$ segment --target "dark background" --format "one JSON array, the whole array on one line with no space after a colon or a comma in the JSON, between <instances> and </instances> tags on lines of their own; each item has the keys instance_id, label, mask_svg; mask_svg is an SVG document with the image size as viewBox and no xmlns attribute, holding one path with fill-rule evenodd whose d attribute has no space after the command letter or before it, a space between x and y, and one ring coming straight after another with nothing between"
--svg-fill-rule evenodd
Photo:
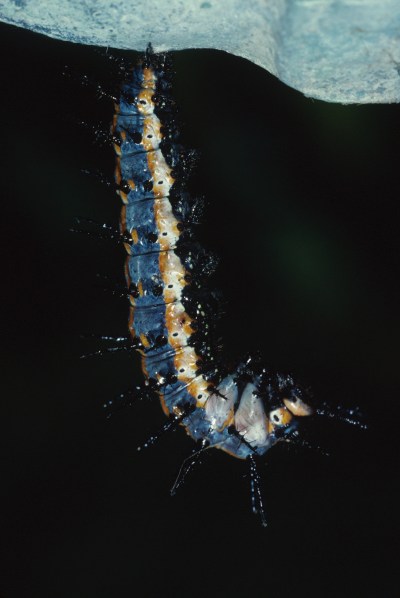
<instances>
[{"instance_id":1,"label":"dark background","mask_svg":"<svg viewBox=\"0 0 400 598\"><path fill-rule=\"evenodd\" d=\"M180 464L193 445L181 429L140 455L135 448L165 421L159 405L142 402L107 422L101 404L140 381L135 357L126 355L82 361L78 355L99 349L98 341L80 339L80 334L125 334L128 305L98 288L97 272L121 282L124 253L120 246L68 232L77 215L116 225L120 206L118 197L105 185L81 173L81 169L99 170L112 179L114 159L111 149L97 144L81 122L108 127L113 105L62 73L66 64L78 78L87 73L107 87L112 78L110 61L90 48L64 43L4 25L0 26L1 61L2 199L1 237L2 293L1 544L0 598L122 598L136 596L310 596L314 597L398 596L398 430L399 242L398 231L400 106L340 106L307 99L250 62L220 52L188 51L175 54L175 96L180 106L185 145L200 149L202 159L191 186L210 200L200 239L222 257L215 283L227 298L227 315L222 328L227 354L236 355L260 348L269 367L292 371L301 382L312 387L316 400L360 407L369 426L368 432L318 419L314 425L314 441L332 453L329 458L312 451L277 447L268 454L261 469L269 528L263 530L250 510L249 483L245 464L215 450L174 499L168 494Z\"/></svg>"}]
</instances>

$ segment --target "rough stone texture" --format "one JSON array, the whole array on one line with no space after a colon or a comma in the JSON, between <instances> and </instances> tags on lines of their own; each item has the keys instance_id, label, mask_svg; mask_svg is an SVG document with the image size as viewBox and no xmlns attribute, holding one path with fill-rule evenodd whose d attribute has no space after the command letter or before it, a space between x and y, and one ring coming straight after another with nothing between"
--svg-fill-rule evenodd
<instances>
[{"instance_id":1,"label":"rough stone texture","mask_svg":"<svg viewBox=\"0 0 400 598\"><path fill-rule=\"evenodd\" d=\"M0 2L0 20L60 39L80 43L143 51L150 40L156 50L176 50L190 48L216 48L246 58L263 67L291 86L309 96L324 100L345 103L400 102L400 0L245 0L119 0L114 2L106 0L4 0Z\"/></svg>"}]
</instances>

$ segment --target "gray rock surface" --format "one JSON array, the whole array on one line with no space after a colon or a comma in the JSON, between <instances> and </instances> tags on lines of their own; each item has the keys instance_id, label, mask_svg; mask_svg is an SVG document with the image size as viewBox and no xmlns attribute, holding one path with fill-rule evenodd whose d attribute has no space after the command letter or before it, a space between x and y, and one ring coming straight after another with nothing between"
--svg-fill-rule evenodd
<instances>
[{"instance_id":1,"label":"gray rock surface","mask_svg":"<svg viewBox=\"0 0 400 598\"><path fill-rule=\"evenodd\" d=\"M286 83L308 96L324 100L345 103L384 103L400 101L400 0L117 0L1 0L0 5L0 20L59 39L79 43L143 51L150 41L155 50L177 50L189 48L212 48L226 51L248 59L268 70Z\"/></svg>"}]
</instances>

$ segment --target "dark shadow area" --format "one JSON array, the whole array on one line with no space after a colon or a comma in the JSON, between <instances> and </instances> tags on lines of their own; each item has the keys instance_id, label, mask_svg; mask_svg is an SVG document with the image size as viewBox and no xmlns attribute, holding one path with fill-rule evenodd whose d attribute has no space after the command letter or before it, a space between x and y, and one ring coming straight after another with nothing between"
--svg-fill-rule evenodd
<instances>
[{"instance_id":1,"label":"dark shadow area","mask_svg":"<svg viewBox=\"0 0 400 598\"><path fill-rule=\"evenodd\" d=\"M367 432L319 419L310 433L313 442L329 450L330 458L311 451L278 447L269 452L261 469L269 528L262 530L251 510L247 465L215 450L193 474L175 498L168 495L180 465L193 446L181 429L141 454L135 448L165 422L159 404L141 403L107 421L102 412L103 403L141 380L136 358L126 355L81 361L78 355L99 349L97 341L80 339L81 334L125 334L127 303L98 289L98 273L122 283L124 254L120 246L68 232L77 216L117 225L121 202L111 189L80 170L100 171L112 181L115 160L111 148L99 145L79 122L109 127L114 106L63 74L65 64L78 76L88 73L107 87L112 65L92 48L72 45L1 25L2 188L1 248L2 260L2 419L1 598L237 597L393 597L398 596L397 561L399 485L397 440L399 304L399 151L400 109L399 105L341 106L307 99L253 64L224 53L197 50L175 54L175 94L180 110L185 145L200 149L201 160L191 185L193 193L204 193L209 202L200 240L222 258L215 280L228 302L222 332L228 357L260 349L269 367L292 372L320 401L360 407L370 428Z\"/></svg>"}]
</instances>

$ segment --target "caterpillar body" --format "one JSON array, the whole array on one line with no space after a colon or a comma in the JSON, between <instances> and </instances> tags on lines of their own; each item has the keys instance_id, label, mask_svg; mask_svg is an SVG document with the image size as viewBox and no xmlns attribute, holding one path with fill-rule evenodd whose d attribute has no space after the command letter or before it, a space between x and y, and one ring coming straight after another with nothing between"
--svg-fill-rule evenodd
<instances>
[{"instance_id":1,"label":"caterpillar body","mask_svg":"<svg viewBox=\"0 0 400 598\"><path fill-rule=\"evenodd\" d=\"M200 258L204 257L202 250L192 242L185 216L190 213L191 205L182 180L187 169L187 158L178 143L169 93L170 83L168 60L165 55L156 55L149 49L141 63L134 68L129 80L124 84L114 118L112 132L116 141L114 145L117 156L115 180L123 203L120 225L127 250L126 275L130 296L129 329L141 357L143 373L148 382L158 393L164 413L179 417L188 434L195 440L243 459L253 455L262 455L276 443L292 435L300 417L311 415L313 410L302 398L302 391L289 376L268 373L265 369L253 367L250 359L222 375L217 366L210 375L209 366L213 359L213 347L209 345L207 318L203 304L190 293Z\"/></svg>"},{"instance_id":2,"label":"caterpillar body","mask_svg":"<svg viewBox=\"0 0 400 598\"><path fill-rule=\"evenodd\" d=\"M332 412L324 406L316 408L310 405L309 394L289 376L269 371L258 358L248 357L233 366L227 366L219 356L213 333L216 307L214 293L204 286L204 278L215 265L212 257L196 242L192 224L198 220L198 203L186 191L186 181L193 159L192 153L183 151L176 128L174 103L170 94L171 80L169 58L166 54L154 54L150 45L142 60L130 73L122 88L115 112L111 131L116 157L115 179L118 193L123 203L120 220L120 231L127 253L125 272L130 304L129 329L133 345L140 355L146 388L158 396L163 410L172 424L183 426L188 435L201 445L184 463L173 489L180 485L194 462L193 457L210 448L217 448L237 458L249 460L253 511L259 514L264 525L265 520L255 459L281 441L309 445L299 439L298 427L301 420L313 415L327 415L359 426L354 410Z\"/></svg>"}]
</instances>

